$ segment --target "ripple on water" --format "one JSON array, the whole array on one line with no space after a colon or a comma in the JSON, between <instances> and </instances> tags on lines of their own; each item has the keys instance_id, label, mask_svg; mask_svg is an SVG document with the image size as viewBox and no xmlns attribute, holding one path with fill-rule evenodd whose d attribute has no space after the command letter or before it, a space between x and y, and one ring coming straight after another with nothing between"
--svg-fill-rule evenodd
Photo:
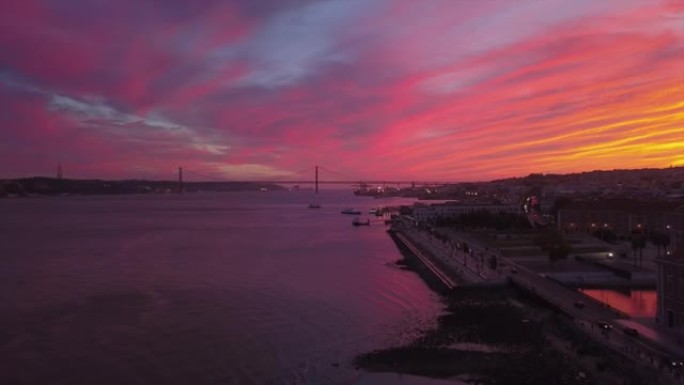
<instances>
[{"instance_id":1,"label":"ripple on water","mask_svg":"<svg viewBox=\"0 0 684 385\"><path fill-rule=\"evenodd\" d=\"M270 195L206 195L47 199L36 199L31 205L11 202L3 205L3 223L13 223L0 232L0 241L12 254L3 266L0 295L0 383L55 384L91 383L108 384L162 383L167 384L336 384L360 376L348 364L357 353L400 343L418 326L433 319L442 305L415 274L385 265L402 257L381 226L355 230L339 212L342 207L367 207L379 205L375 200L359 200L346 192L338 196L321 195L324 208L316 213L306 208L311 196L279 194L276 201Z\"/></svg>"}]
</instances>

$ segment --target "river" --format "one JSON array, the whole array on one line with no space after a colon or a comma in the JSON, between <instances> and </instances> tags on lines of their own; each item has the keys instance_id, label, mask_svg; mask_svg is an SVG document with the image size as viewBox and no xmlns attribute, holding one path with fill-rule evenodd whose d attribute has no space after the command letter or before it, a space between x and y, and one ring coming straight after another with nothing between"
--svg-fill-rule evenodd
<instances>
[{"instance_id":1,"label":"river","mask_svg":"<svg viewBox=\"0 0 684 385\"><path fill-rule=\"evenodd\" d=\"M340 214L344 207L368 208L409 202L404 199L376 199L354 196L348 191L324 191L316 198L322 209L306 208L315 199L311 191L249 193L31 198L0 200L0 384L351 384L372 383L370 375L356 370L350 362L357 353L401 344L412 338L417 328L431 325L442 308L438 298L415 274L399 269L394 263L401 256L378 219L368 227L351 227L352 217Z\"/></svg>"}]
</instances>

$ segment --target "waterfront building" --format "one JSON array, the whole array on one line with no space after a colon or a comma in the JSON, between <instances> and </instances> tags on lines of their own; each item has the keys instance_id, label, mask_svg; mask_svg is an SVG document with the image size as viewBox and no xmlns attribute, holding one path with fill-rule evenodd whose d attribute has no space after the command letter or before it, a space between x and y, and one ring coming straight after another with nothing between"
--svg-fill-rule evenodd
<instances>
[{"instance_id":1,"label":"waterfront building","mask_svg":"<svg viewBox=\"0 0 684 385\"><path fill-rule=\"evenodd\" d=\"M627 212L620 210L579 209L562 209L558 211L557 220L559 230L569 233L580 232L591 232L603 228L610 230L617 234L628 234L631 225L629 215Z\"/></svg>"},{"instance_id":2,"label":"waterfront building","mask_svg":"<svg viewBox=\"0 0 684 385\"><path fill-rule=\"evenodd\" d=\"M521 207L517 205L495 204L492 203L488 204L484 203L480 204L465 204L457 202L445 202L447 203L426 205L422 204L417 204L413 206L413 217L416 222L421 223L429 223L437 219L450 218L454 218L463 214L484 211L492 213L505 213L522 214Z\"/></svg>"},{"instance_id":3,"label":"waterfront building","mask_svg":"<svg viewBox=\"0 0 684 385\"><path fill-rule=\"evenodd\" d=\"M673 253L680 249L684 248L684 207L681 207L674 211L666 213L664 216L665 227L670 236L670 251Z\"/></svg>"},{"instance_id":4,"label":"waterfront building","mask_svg":"<svg viewBox=\"0 0 684 385\"><path fill-rule=\"evenodd\" d=\"M598 200L575 202L570 205L559 210L557 216L557 225L559 230L569 233L576 232L586 232L590 233L601 228L609 229L618 236L626 236L635 231L647 232L653 230L665 230L667 224L666 214L673 212L680 203L665 201L643 201L628 199L608 199L606 200Z\"/></svg>"},{"instance_id":5,"label":"waterfront building","mask_svg":"<svg viewBox=\"0 0 684 385\"><path fill-rule=\"evenodd\" d=\"M658 267L657 279L658 299L657 322L665 328L677 331L684 332L684 255L679 254L656 260Z\"/></svg>"},{"instance_id":6,"label":"waterfront building","mask_svg":"<svg viewBox=\"0 0 684 385\"><path fill-rule=\"evenodd\" d=\"M668 223L666 226L669 231L671 239L671 246L666 256L656 261L658 267L657 278L658 302L657 320L659 324L669 329L684 332L684 219L684 214L678 210L664 216Z\"/></svg>"}]
</instances>

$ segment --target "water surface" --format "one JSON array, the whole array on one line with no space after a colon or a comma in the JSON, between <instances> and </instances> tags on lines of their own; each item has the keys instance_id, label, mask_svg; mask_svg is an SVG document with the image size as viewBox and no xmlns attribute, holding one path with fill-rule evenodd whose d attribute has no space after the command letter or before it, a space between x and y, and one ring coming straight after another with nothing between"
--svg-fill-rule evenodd
<instances>
[{"instance_id":1,"label":"water surface","mask_svg":"<svg viewBox=\"0 0 684 385\"><path fill-rule=\"evenodd\" d=\"M51 384L191 384L342 384L363 383L365 377L349 364L356 353L403 343L412 337L417 326L432 324L441 307L437 298L415 274L399 269L392 263L401 257L380 220L367 227L351 227L352 217L338 213L345 207L369 208L401 202L397 199L379 200L326 190L316 198L322 209L307 209L314 196L308 191L246 193L38 198L0 201L0 383Z\"/></svg>"},{"instance_id":2,"label":"water surface","mask_svg":"<svg viewBox=\"0 0 684 385\"><path fill-rule=\"evenodd\" d=\"M627 289L623 290L611 289L579 289L579 291L597 300L634 318L654 318L657 310L657 294L656 290L650 289Z\"/></svg>"}]
</instances>

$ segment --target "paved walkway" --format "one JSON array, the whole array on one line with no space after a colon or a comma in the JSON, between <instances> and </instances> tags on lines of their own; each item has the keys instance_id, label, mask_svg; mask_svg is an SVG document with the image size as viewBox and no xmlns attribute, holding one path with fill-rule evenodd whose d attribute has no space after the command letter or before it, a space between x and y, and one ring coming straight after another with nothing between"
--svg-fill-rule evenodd
<instances>
[{"instance_id":1,"label":"paved walkway","mask_svg":"<svg viewBox=\"0 0 684 385\"><path fill-rule=\"evenodd\" d=\"M420 231L409 229L402 229L401 233L415 245L419 245L427 251L431 257L436 258L444 266L450 270L452 274L459 276L462 280L469 283L473 283L483 281L482 277L478 276L475 271L470 270L466 268L454 258L450 254L450 253L439 246L426 234Z\"/></svg>"}]
</instances>

